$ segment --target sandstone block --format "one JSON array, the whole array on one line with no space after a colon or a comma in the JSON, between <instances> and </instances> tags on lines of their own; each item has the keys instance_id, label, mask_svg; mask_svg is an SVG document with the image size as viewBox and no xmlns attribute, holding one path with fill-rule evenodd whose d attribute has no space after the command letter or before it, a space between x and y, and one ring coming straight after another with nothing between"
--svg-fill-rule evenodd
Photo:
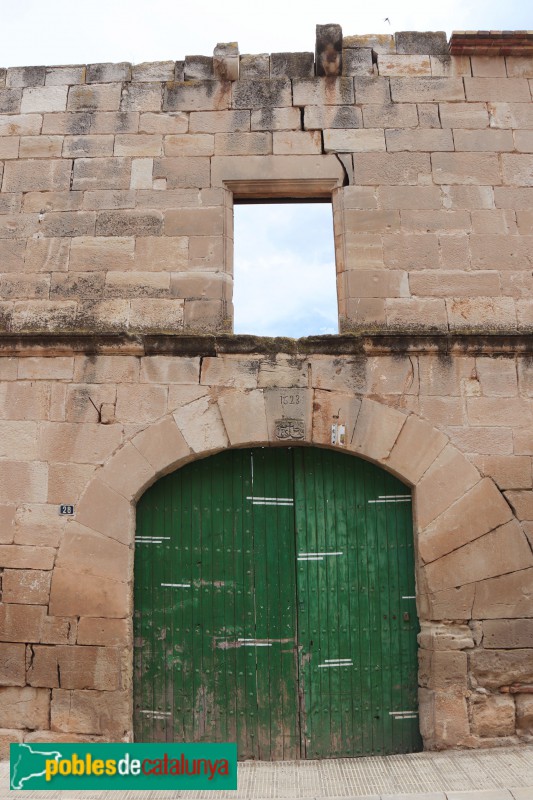
<instances>
[{"instance_id":1,"label":"sandstone block","mask_svg":"<svg viewBox=\"0 0 533 800\"><path fill-rule=\"evenodd\" d=\"M452 151L454 147L451 130L426 129L414 130L390 129L385 132L386 138L386 148L388 152L411 151Z\"/></svg>"},{"instance_id":2,"label":"sandstone block","mask_svg":"<svg viewBox=\"0 0 533 800\"><path fill-rule=\"evenodd\" d=\"M334 129L346 129L361 128L363 125L363 119L361 109L356 106L333 106L309 105L304 107L304 130L311 130ZM253 112L252 117L252 127L254 123L254 115L263 112ZM298 113L297 108L290 111ZM299 127L299 118L298 124L290 127Z\"/></svg>"},{"instance_id":3,"label":"sandstone block","mask_svg":"<svg viewBox=\"0 0 533 800\"><path fill-rule=\"evenodd\" d=\"M339 75L342 71L342 30L340 25L332 24L316 25L315 57L316 71L317 76L334 76Z\"/></svg>"},{"instance_id":4,"label":"sandstone block","mask_svg":"<svg viewBox=\"0 0 533 800\"><path fill-rule=\"evenodd\" d=\"M387 466L401 478L408 481L413 485L417 483L445 446L447 438L444 434L434 429L431 425L415 416L409 416L406 421L387 459Z\"/></svg>"},{"instance_id":5,"label":"sandstone block","mask_svg":"<svg viewBox=\"0 0 533 800\"><path fill-rule=\"evenodd\" d=\"M135 241L132 237L84 237L74 238L71 245L69 265L70 270L80 271L85 270L93 272L99 270L118 270L131 269L134 262L134 251Z\"/></svg>"},{"instance_id":6,"label":"sandstone block","mask_svg":"<svg viewBox=\"0 0 533 800\"><path fill-rule=\"evenodd\" d=\"M106 111L101 112L86 112L85 114L90 121L90 132L93 134L115 134L118 130L121 134L136 133L139 128L139 113L123 111L116 112ZM79 113L71 115L76 118L83 117L84 115ZM75 133L76 131L68 131Z\"/></svg>"},{"instance_id":7,"label":"sandstone block","mask_svg":"<svg viewBox=\"0 0 533 800\"><path fill-rule=\"evenodd\" d=\"M533 617L533 571L529 568L523 568L516 572L482 581L477 584L473 614L475 618L493 619L523 617Z\"/></svg>"},{"instance_id":8,"label":"sandstone block","mask_svg":"<svg viewBox=\"0 0 533 800\"><path fill-rule=\"evenodd\" d=\"M50 613L59 616L67 616L72 615L89 617L124 618L130 614L130 588L127 583L117 582L98 576L84 575L64 569L56 568L53 573L49 609Z\"/></svg>"},{"instance_id":9,"label":"sandstone block","mask_svg":"<svg viewBox=\"0 0 533 800\"><path fill-rule=\"evenodd\" d=\"M514 302L512 298L502 298L481 297L477 298L454 298L446 300L449 328L456 331L486 328L489 321L493 330L512 331L516 329L516 311Z\"/></svg>"},{"instance_id":10,"label":"sandstone block","mask_svg":"<svg viewBox=\"0 0 533 800\"><path fill-rule=\"evenodd\" d=\"M68 93L67 109L70 111L118 111L120 103L122 88L122 83L110 83L99 85L85 85L71 86Z\"/></svg>"},{"instance_id":11,"label":"sandstone block","mask_svg":"<svg viewBox=\"0 0 533 800\"><path fill-rule=\"evenodd\" d=\"M418 210L441 209L441 195L439 187L419 186L402 186L400 187L392 186L387 188L378 187L377 194L378 207L387 209ZM344 190L346 195L347 189Z\"/></svg>"},{"instance_id":12,"label":"sandstone block","mask_svg":"<svg viewBox=\"0 0 533 800\"><path fill-rule=\"evenodd\" d=\"M382 104L371 104L362 106L364 126L368 128L397 128L395 129L415 127L419 125L419 118L416 105L404 103L398 104L389 101Z\"/></svg>"},{"instance_id":13,"label":"sandstone block","mask_svg":"<svg viewBox=\"0 0 533 800\"><path fill-rule=\"evenodd\" d=\"M470 666L472 675L478 685L493 690L516 683L530 683L533 679L533 664L530 657L531 650L526 649L516 649L512 650L478 650L470 655Z\"/></svg>"},{"instance_id":14,"label":"sandstone block","mask_svg":"<svg viewBox=\"0 0 533 800\"><path fill-rule=\"evenodd\" d=\"M33 463L21 461L3 460L0 463L0 502L10 503L19 501L21 496L28 502L44 502L46 493L47 471L47 464L38 461Z\"/></svg>"},{"instance_id":15,"label":"sandstone block","mask_svg":"<svg viewBox=\"0 0 533 800\"><path fill-rule=\"evenodd\" d=\"M345 442L335 441L339 448L345 447L347 442L351 440L362 401L347 394L342 394L335 392L315 390L313 405L313 419L312 440L315 444L332 445L333 426L343 425L345 429Z\"/></svg>"},{"instance_id":16,"label":"sandstone block","mask_svg":"<svg viewBox=\"0 0 533 800\"><path fill-rule=\"evenodd\" d=\"M355 298L382 298L406 296L407 292L403 273L396 271L354 269L346 272L348 297Z\"/></svg>"},{"instance_id":17,"label":"sandstone block","mask_svg":"<svg viewBox=\"0 0 533 800\"><path fill-rule=\"evenodd\" d=\"M438 184L498 184L502 183L497 154L486 154L480 155L473 153L435 153L432 157L432 164L434 181Z\"/></svg>"},{"instance_id":18,"label":"sandstone block","mask_svg":"<svg viewBox=\"0 0 533 800\"><path fill-rule=\"evenodd\" d=\"M415 77L407 78L390 78L391 97L393 102L456 102L465 100L465 94L462 79L457 77Z\"/></svg>"},{"instance_id":19,"label":"sandstone block","mask_svg":"<svg viewBox=\"0 0 533 800\"><path fill-rule=\"evenodd\" d=\"M289 387L264 389L266 415L267 419L268 435L270 442L275 444L297 442L310 441L312 432L312 392L307 389Z\"/></svg>"},{"instance_id":20,"label":"sandstone block","mask_svg":"<svg viewBox=\"0 0 533 800\"><path fill-rule=\"evenodd\" d=\"M128 527L132 512L130 504L123 496L112 490L109 486L98 479L94 479L87 488L78 505L76 516L77 522L123 544L128 544L130 540L130 533ZM84 571L79 565L75 570L79 572ZM128 576L124 575L123 580Z\"/></svg>"},{"instance_id":21,"label":"sandstone block","mask_svg":"<svg viewBox=\"0 0 533 800\"><path fill-rule=\"evenodd\" d=\"M2 600L7 604L22 604L47 605L49 597L51 576L51 572L40 570L25 570L5 569L3 576L3 591Z\"/></svg>"},{"instance_id":22,"label":"sandstone block","mask_svg":"<svg viewBox=\"0 0 533 800\"><path fill-rule=\"evenodd\" d=\"M160 211L128 210L110 210L98 212L96 219L96 236L108 236L119 237L140 235L145 236L159 235L162 229L163 221L163 216Z\"/></svg>"},{"instance_id":23,"label":"sandstone block","mask_svg":"<svg viewBox=\"0 0 533 800\"><path fill-rule=\"evenodd\" d=\"M224 233L224 209L221 207L214 207L210 208L187 208L165 211L165 236L209 236L220 235Z\"/></svg>"},{"instance_id":24,"label":"sandstone block","mask_svg":"<svg viewBox=\"0 0 533 800\"><path fill-rule=\"evenodd\" d=\"M325 152L356 152L381 151L385 151L385 140L383 130L377 129L343 130L324 130L324 146Z\"/></svg>"},{"instance_id":25,"label":"sandstone block","mask_svg":"<svg viewBox=\"0 0 533 800\"><path fill-rule=\"evenodd\" d=\"M65 65L67 66L45 67L45 85L65 85L80 84L85 81L86 67L82 65Z\"/></svg>"},{"instance_id":26,"label":"sandstone block","mask_svg":"<svg viewBox=\"0 0 533 800\"><path fill-rule=\"evenodd\" d=\"M23 686L26 684L25 671L25 653L26 649L25 644L14 644L8 643L6 644L0 644L0 681L2 686Z\"/></svg>"},{"instance_id":27,"label":"sandstone block","mask_svg":"<svg viewBox=\"0 0 533 800\"><path fill-rule=\"evenodd\" d=\"M215 154L221 156L250 155L255 155L268 154L272 153L272 134L268 132L258 132L246 133L219 133L215 134Z\"/></svg>"},{"instance_id":28,"label":"sandstone block","mask_svg":"<svg viewBox=\"0 0 533 800\"><path fill-rule=\"evenodd\" d=\"M419 681L421 686L439 691L465 691L467 687L467 653L423 650L419 650L419 660L420 664Z\"/></svg>"},{"instance_id":29,"label":"sandstone block","mask_svg":"<svg viewBox=\"0 0 533 800\"><path fill-rule=\"evenodd\" d=\"M270 57L270 73L271 77L282 78L308 78L314 76L314 54L310 52L302 52L296 53L289 52L285 53L272 53Z\"/></svg>"},{"instance_id":30,"label":"sandstone block","mask_svg":"<svg viewBox=\"0 0 533 800\"><path fill-rule=\"evenodd\" d=\"M164 82L174 80L175 61L161 61L159 62L143 62L132 67L132 81L137 82Z\"/></svg>"},{"instance_id":31,"label":"sandstone block","mask_svg":"<svg viewBox=\"0 0 533 800\"><path fill-rule=\"evenodd\" d=\"M432 75L430 56L426 55L387 54L380 57L378 63L379 75L384 76L428 76Z\"/></svg>"},{"instance_id":32,"label":"sandstone block","mask_svg":"<svg viewBox=\"0 0 533 800\"><path fill-rule=\"evenodd\" d=\"M532 485L531 464L531 460L528 456L512 455L486 455L480 456L477 460L477 466L481 471L492 478L501 490L510 489L530 489Z\"/></svg>"},{"instance_id":33,"label":"sandstone block","mask_svg":"<svg viewBox=\"0 0 533 800\"><path fill-rule=\"evenodd\" d=\"M472 55L470 60L472 67L472 75L475 77L507 77L506 66L504 56L496 57L488 55Z\"/></svg>"},{"instance_id":34,"label":"sandstone block","mask_svg":"<svg viewBox=\"0 0 533 800\"><path fill-rule=\"evenodd\" d=\"M515 697L516 705L516 726L518 735L522 735L531 736L533 729L533 699L531 695L524 694L520 694Z\"/></svg>"},{"instance_id":35,"label":"sandstone block","mask_svg":"<svg viewBox=\"0 0 533 800\"><path fill-rule=\"evenodd\" d=\"M455 151L487 151L502 152L515 150L512 132L509 130L495 130L458 130L454 131Z\"/></svg>"},{"instance_id":36,"label":"sandstone block","mask_svg":"<svg viewBox=\"0 0 533 800\"><path fill-rule=\"evenodd\" d=\"M350 449L374 461L383 462L387 460L406 420L406 415L372 400L364 399L358 416L352 441L350 445Z\"/></svg>"},{"instance_id":37,"label":"sandstone block","mask_svg":"<svg viewBox=\"0 0 533 800\"><path fill-rule=\"evenodd\" d=\"M274 154L286 155L295 154L314 154L322 152L322 143L320 131L282 131L273 133L273 150Z\"/></svg>"},{"instance_id":38,"label":"sandstone block","mask_svg":"<svg viewBox=\"0 0 533 800\"><path fill-rule=\"evenodd\" d=\"M60 158L62 154L63 136L42 136L23 136L20 140L20 146L17 150L16 155L5 151L1 158L14 158L18 157L26 159L37 158ZM5 142L7 144L15 145L18 140L9 138ZM4 143L0 140L0 149Z\"/></svg>"},{"instance_id":39,"label":"sandstone block","mask_svg":"<svg viewBox=\"0 0 533 800\"><path fill-rule=\"evenodd\" d=\"M67 102L68 86L36 86L23 89L20 110L22 114L31 113L58 112L65 111Z\"/></svg>"},{"instance_id":40,"label":"sandstone block","mask_svg":"<svg viewBox=\"0 0 533 800\"><path fill-rule=\"evenodd\" d=\"M439 55L430 55L432 75L436 77L450 77L467 75L471 76L471 65L469 56L452 56L445 54Z\"/></svg>"},{"instance_id":41,"label":"sandstone block","mask_svg":"<svg viewBox=\"0 0 533 800\"><path fill-rule=\"evenodd\" d=\"M356 76L363 75L368 76L373 75L374 71L371 48L362 48L356 49L351 48L343 50L343 63L342 70L343 76Z\"/></svg>"},{"instance_id":42,"label":"sandstone block","mask_svg":"<svg viewBox=\"0 0 533 800\"><path fill-rule=\"evenodd\" d=\"M6 761L9 760L10 752L10 744L15 743L22 743L24 736L24 732L21 730L2 728L0 731L0 760Z\"/></svg>"},{"instance_id":43,"label":"sandstone block","mask_svg":"<svg viewBox=\"0 0 533 800\"><path fill-rule=\"evenodd\" d=\"M184 318L184 300L151 299L131 300L129 326L132 331L174 332L183 328Z\"/></svg>"},{"instance_id":44,"label":"sandstone block","mask_svg":"<svg viewBox=\"0 0 533 800\"><path fill-rule=\"evenodd\" d=\"M471 708L472 718L472 729L474 733L482 737L512 736L515 732L515 706L514 699L508 695L494 695L488 696L474 697Z\"/></svg>"},{"instance_id":45,"label":"sandstone block","mask_svg":"<svg viewBox=\"0 0 533 800\"><path fill-rule=\"evenodd\" d=\"M299 156L273 156L243 156L238 158L217 156L212 159L212 187L219 187L224 185L224 181L231 180L258 180L265 179L269 180L306 178L311 174L318 179L324 178L338 182L339 187L344 182L344 171L339 161L334 155L320 156L303 155ZM368 158L375 154L368 154ZM360 153L360 157L366 157Z\"/></svg>"},{"instance_id":46,"label":"sandstone block","mask_svg":"<svg viewBox=\"0 0 533 800\"><path fill-rule=\"evenodd\" d=\"M28 682L33 686L68 689L92 689L110 691L122 688L120 656L119 648L90 646L57 645L55 646L35 646L32 664L28 670Z\"/></svg>"},{"instance_id":47,"label":"sandstone block","mask_svg":"<svg viewBox=\"0 0 533 800\"><path fill-rule=\"evenodd\" d=\"M493 620L485 620L483 624L483 644L486 649L503 649L529 648L533 647L533 619L505 619L499 620L495 619Z\"/></svg>"},{"instance_id":48,"label":"sandstone block","mask_svg":"<svg viewBox=\"0 0 533 800\"><path fill-rule=\"evenodd\" d=\"M63 732L69 734L76 732L84 734L101 734L107 738L122 737L130 727L131 703L129 692L122 691L106 692L96 691L55 689L52 694L51 717L51 724L54 731Z\"/></svg>"},{"instance_id":49,"label":"sandstone block","mask_svg":"<svg viewBox=\"0 0 533 800\"><path fill-rule=\"evenodd\" d=\"M96 83L100 84L127 81L131 81L131 64L123 62L121 63L104 63L88 64L86 70L86 83Z\"/></svg>"},{"instance_id":50,"label":"sandstone block","mask_svg":"<svg viewBox=\"0 0 533 800\"><path fill-rule=\"evenodd\" d=\"M79 622L78 629L77 643L84 645L98 645L104 647L126 647L131 646L131 624L129 620L115 619L82 618Z\"/></svg>"},{"instance_id":51,"label":"sandstone block","mask_svg":"<svg viewBox=\"0 0 533 800\"><path fill-rule=\"evenodd\" d=\"M75 522L67 526L60 545L56 562L57 567L99 576L118 581L126 582L130 576L131 570L131 550L119 541L97 533L87 528L82 524Z\"/></svg>"},{"instance_id":52,"label":"sandstone block","mask_svg":"<svg viewBox=\"0 0 533 800\"><path fill-rule=\"evenodd\" d=\"M0 111L0 136L35 135L39 135L41 128L43 119L41 115L37 114L19 115L21 114L9 114L5 115Z\"/></svg>"},{"instance_id":53,"label":"sandstone block","mask_svg":"<svg viewBox=\"0 0 533 800\"><path fill-rule=\"evenodd\" d=\"M427 611L428 616L434 620L465 619L470 619L472 615L472 604L474 599L475 587L480 584L470 584L463 586L441 591L429 594L422 602L427 602L428 606Z\"/></svg>"},{"instance_id":54,"label":"sandstone block","mask_svg":"<svg viewBox=\"0 0 533 800\"><path fill-rule=\"evenodd\" d=\"M41 638L43 624L46 613L46 606L20 604L4 603L0 605L0 641L15 642L39 642ZM7 546L2 546L1 550L6 552Z\"/></svg>"},{"instance_id":55,"label":"sandstone block","mask_svg":"<svg viewBox=\"0 0 533 800\"><path fill-rule=\"evenodd\" d=\"M474 77L464 77L466 97L467 101L496 102L500 101L520 103L526 102L527 103L532 102L527 79L523 78Z\"/></svg>"},{"instance_id":56,"label":"sandstone block","mask_svg":"<svg viewBox=\"0 0 533 800\"><path fill-rule=\"evenodd\" d=\"M354 167L356 183L360 185L393 184L418 184L420 174L426 174L429 170L429 155L422 153L406 154L402 153L394 154L359 153L354 156ZM445 155L447 154L436 154L434 158Z\"/></svg>"},{"instance_id":57,"label":"sandstone block","mask_svg":"<svg viewBox=\"0 0 533 800\"><path fill-rule=\"evenodd\" d=\"M501 293L498 272L479 272L462 274L458 271L445 272L439 271L413 273L409 277L409 284L411 292L415 296L468 297L483 297L499 296Z\"/></svg>"},{"instance_id":58,"label":"sandstone block","mask_svg":"<svg viewBox=\"0 0 533 800\"><path fill-rule=\"evenodd\" d=\"M52 239L31 239L28 243L25 255L25 265L27 269L33 272L42 271L52 271L67 270L68 266L69 253L71 244L70 240Z\"/></svg>"},{"instance_id":59,"label":"sandstone block","mask_svg":"<svg viewBox=\"0 0 533 800\"><path fill-rule=\"evenodd\" d=\"M63 148L63 155L72 158L99 158L113 155L113 145L114 137L109 135L101 136L65 136ZM62 137L50 136L45 138L54 140Z\"/></svg>"},{"instance_id":60,"label":"sandstone block","mask_svg":"<svg viewBox=\"0 0 533 800\"><path fill-rule=\"evenodd\" d=\"M293 82L293 104L296 106L309 106L352 105L355 100L354 96L353 79L349 78L313 78L311 79L295 79ZM278 105L285 105L283 102ZM265 102L260 105L266 105Z\"/></svg>"},{"instance_id":61,"label":"sandstone block","mask_svg":"<svg viewBox=\"0 0 533 800\"><path fill-rule=\"evenodd\" d=\"M169 472L171 467L190 457L190 449L176 424L170 416L149 426L135 436L132 440L133 445L158 473L164 470Z\"/></svg>"},{"instance_id":62,"label":"sandstone block","mask_svg":"<svg viewBox=\"0 0 533 800\"><path fill-rule=\"evenodd\" d=\"M533 557L530 549L518 523L513 520L431 563L425 569L429 585L433 591L461 585L468 582L479 581L533 565Z\"/></svg>"},{"instance_id":63,"label":"sandstone block","mask_svg":"<svg viewBox=\"0 0 533 800\"><path fill-rule=\"evenodd\" d=\"M481 129L488 128L489 124L489 117L485 103L445 103L439 104L439 112L443 128L465 129Z\"/></svg>"},{"instance_id":64,"label":"sandstone block","mask_svg":"<svg viewBox=\"0 0 533 800\"><path fill-rule=\"evenodd\" d=\"M0 89L0 113L5 114L16 114L20 112L21 106L22 91L19 87L15 89Z\"/></svg>"},{"instance_id":65,"label":"sandstone block","mask_svg":"<svg viewBox=\"0 0 533 800\"><path fill-rule=\"evenodd\" d=\"M3 191L8 192L39 190L60 190L69 188L71 167L70 161L53 160L47 161L39 160L7 161L4 168Z\"/></svg>"},{"instance_id":66,"label":"sandstone block","mask_svg":"<svg viewBox=\"0 0 533 800\"><path fill-rule=\"evenodd\" d=\"M419 528L424 528L450 505L479 481L479 473L457 449L448 444L442 451L421 479L418 485L417 504L418 508L417 515Z\"/></svg>"},{"instance_id":67,"label":"sandstone block","mask_svg":"<svg viewBox=\"0 0 533 800\"><path fill-rule=\"evenodd\" d=\"M223 110L230 108L232 83L228 81L214 81L206 80L196 81L191 80L184 82L168 83L164 91L163 111L202 111ZM240 80L238 85L246 82ZM248 106L235 106L239 108Z\"/></svg>"},{"instance_id":68,"label":"sandstone block","mask_svg":"<svg viewBox=\"0 0 533 800\"><path fill-rule=\"evenodd\" d=\"M533 165L530 155L514 154L504 154L502 157L502 163L503 183L515 186L533 186Z\"/></svg>"},{"instance_id":69,"label":"sandstone block","mask_svg":"<svg viewBox=\"0 0 533 800\"><path fill-rule=\"evenodd\" d=\"M250 55L247 54L240 56L240 69L239 74L241 80L268 79L270 75L270 58L268 54Z\"/></svg>"},{"instance_id":70,"label":"sandstone block","mask_svg":"<svg viewBox=\"0 0 533 800\"><path fill-rule=\"evenodd\" d=\"M187 115L178 113L157 113L148 112L140 114L139 127L139 132L147 134L182 134L187 132L189 125Z\"/></svg>"},{"instance_id":71,"label":"sandstone block","mask_svg":"<svg viewBox=\"0 0 533 800\"><path fill-rule=\"evenodd\" d=\"M10 87L41 86L45 83L46 68L42 66L31 66L29 67L14 67L7 69L7 75L4 71L5 86Z\"/></svg>"},{"instance_id":72,"label":"sandstone block","mask_svg":"<svg viewBox=\"0 0 533 800\"><path fill-rule=\"evenodd\" d=\"M268 442L267 423L263 390L253 390L245 394L227 391L222 393L218 399L218 404L226 432L231 446L261 444Z\"/></svg>"},{"instance_id":73,"label":"sandstone block","mask_svg":"<svg viewBox=\"0 0 533 800\"><path fill-rule=\"evenodd\" d=\"M64 463L71 461L78 463L103 463L119 445L122 434L120 426L102 426L98 424L87 424L61 423L50 422L45 425L41 431L40 446L42 457L48 460Z\"/></svg>"},{"instance_id":74,"label":"sandstone block","mask_svg":"<svg viewBox=\"0 0 533 800\"><path fill-rule=\"evenodd\" d=\"M0 689L0 723L4 728L27 729L31 730L40 729L47 729L49 725L50 701L50 692L46 689L37 689L30 687L7 687Z\"/></svg>"},{"instance_id":75,"label":"sandstone block","mask_svg":"<svg viewBox=\"0 0 533 800\"><path fill-rule=\"evenodd\" d=\"M128 112L160 112L162 105L161 83L134 83L123 86L120 104L120 109L121 113Z\"/></svg>"},{"instance_id":76,"label":"sandstone block","mask_svg":"<svg viewBox=\"0 0 533 800\"><path fill-rule=\"evenodd\" d=\"M419 689L419 708L421 733L427 746L440 749L459 746L467 744L470 738L470 730L467 707L464 693L451 691L447 692L424 689Z\"/></svg>"},{"instance_id":77,"label":"sandstone block","mask_svg":"<svg viewBox=\"0 0 533 800\"><path fill-rule=\"evenodd\" d=\"M77 158L74 163L74 174L72 188L81 190L104 189L128 189L130 185L131 167L131 161L126 158L113 158Z\"/></svg>"},{"instance_id":78,"label":"sandstone block","mask_svg":"<svg viewBox=\"0 0 533 800\"><path fill-rule=\"evenodd\" d=\"M203 453L214 452L228 446L228 440L219 408L209 397L205 396L185 406L176 410L173 415L176 423L189 447L194 452L199 452Z\"/></svg>"},{"instance_id":79,"label":"sandstone block","mask_svg":"<svg viewBox=\"0 0 533 800\"><path fill-rule=\"evenodd\" d=\"M114 156L125 157L143 157L162 156L162 136L159 134L145 134L137 133L135 134L124 134L115 136L114 151Z\"/></svg>"},{"instance_id":80,"label":"sandstone block","mask_svg":"<svg viewBox=\"0 0 533 800\"><path fill-rule=\"evenodd\" d=\"M210 160L206 157L179 157L177 158L167 158L155 159L154 164L154 171L153 175L155 179L161 178L166 180L166 185L168 189L183 188L200 188L210 186Z\"/></svg>"},{"instance_id":81,"label":"sandstone block","mask_svg":"<svg viewBox=\"0 0 533 800\"><path fill-rule=\"evenodd\" d=\"M368 34L362 35L347 36L343 37L343 49L371 48L377 53L392 53L396 52L396 46L394 36L387 34Z\"/></svg>"}]
</instances>

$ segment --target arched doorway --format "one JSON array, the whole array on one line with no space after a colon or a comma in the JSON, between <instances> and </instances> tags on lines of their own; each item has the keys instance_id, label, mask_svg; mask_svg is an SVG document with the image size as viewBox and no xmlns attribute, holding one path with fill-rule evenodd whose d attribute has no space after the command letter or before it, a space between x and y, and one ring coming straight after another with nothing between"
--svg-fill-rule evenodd
<instances>
[{"instance_id":1,"label":"arched doorway","mask_svg":"<svg viewBox=\"0 0 533 800\"><path fill-rule=\"evenodd\" d=\"M350 455L316 448L258 448L226 451L192 463L159 480L140 499L137 509L135 592L134 724L136 741L238 741L239 758L280 759L352 756L421 750L417 710L417 622L415 600L411 497L409 488L381 468Z\"/></svg>"}]
</instances>

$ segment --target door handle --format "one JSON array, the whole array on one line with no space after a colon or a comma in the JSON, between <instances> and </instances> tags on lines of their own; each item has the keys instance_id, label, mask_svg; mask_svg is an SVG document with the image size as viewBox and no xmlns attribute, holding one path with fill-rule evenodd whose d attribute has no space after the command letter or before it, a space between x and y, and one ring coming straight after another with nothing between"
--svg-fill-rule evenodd
<instances>
[{"instance_id":1,"label":"door handle","mask_svg":"<svg viewBox=\"0 0 533 800\"><path fill-rule=\"evenodd\" d=\"M410 617L409 612L404 612L403 614L403 618L404 622L408 622L410 621Z\"/></svg>"}]
</instances>

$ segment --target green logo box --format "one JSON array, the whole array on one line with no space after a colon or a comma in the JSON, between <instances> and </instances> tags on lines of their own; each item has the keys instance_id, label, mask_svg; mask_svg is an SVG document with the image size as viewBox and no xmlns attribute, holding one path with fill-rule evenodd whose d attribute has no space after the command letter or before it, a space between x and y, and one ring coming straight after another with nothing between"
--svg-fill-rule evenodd
<instances>
[{"instance_id":1,"label":"green logo box","mask_svg":"<svg viewBox=\"0 0 533 800\"><path fill-rule=\"evenodd\" d=\"M15 790L129 790L177 790L188 789L211 790L233 790L237 788L237 745L233 743L147 744L141 743L29 744L10 744L10 789Z\"/></svg>"}]
</instances>

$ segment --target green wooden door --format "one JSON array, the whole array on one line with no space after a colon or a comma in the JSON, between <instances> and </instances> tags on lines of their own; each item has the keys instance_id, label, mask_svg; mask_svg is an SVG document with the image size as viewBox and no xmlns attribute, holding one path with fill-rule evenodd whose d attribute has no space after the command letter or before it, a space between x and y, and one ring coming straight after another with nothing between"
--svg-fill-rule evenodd
<instances>
[{"instance_id":1,"label":"green wooden door","mask_svg":"<svg viewBox=\"0 0 533 800\"><path fill-rule=\"evenodd\" d=\"M314 449L256 449L225 452L187 466L155 483L138 503L135 563L135 607L134 720L136 741L237 741L240 759L287 759L360 755L370 753L407 752L420 749L416 708L416 634L410 496L406 486L376 467L345 454Z\"/></svg>"}]
</instances>

